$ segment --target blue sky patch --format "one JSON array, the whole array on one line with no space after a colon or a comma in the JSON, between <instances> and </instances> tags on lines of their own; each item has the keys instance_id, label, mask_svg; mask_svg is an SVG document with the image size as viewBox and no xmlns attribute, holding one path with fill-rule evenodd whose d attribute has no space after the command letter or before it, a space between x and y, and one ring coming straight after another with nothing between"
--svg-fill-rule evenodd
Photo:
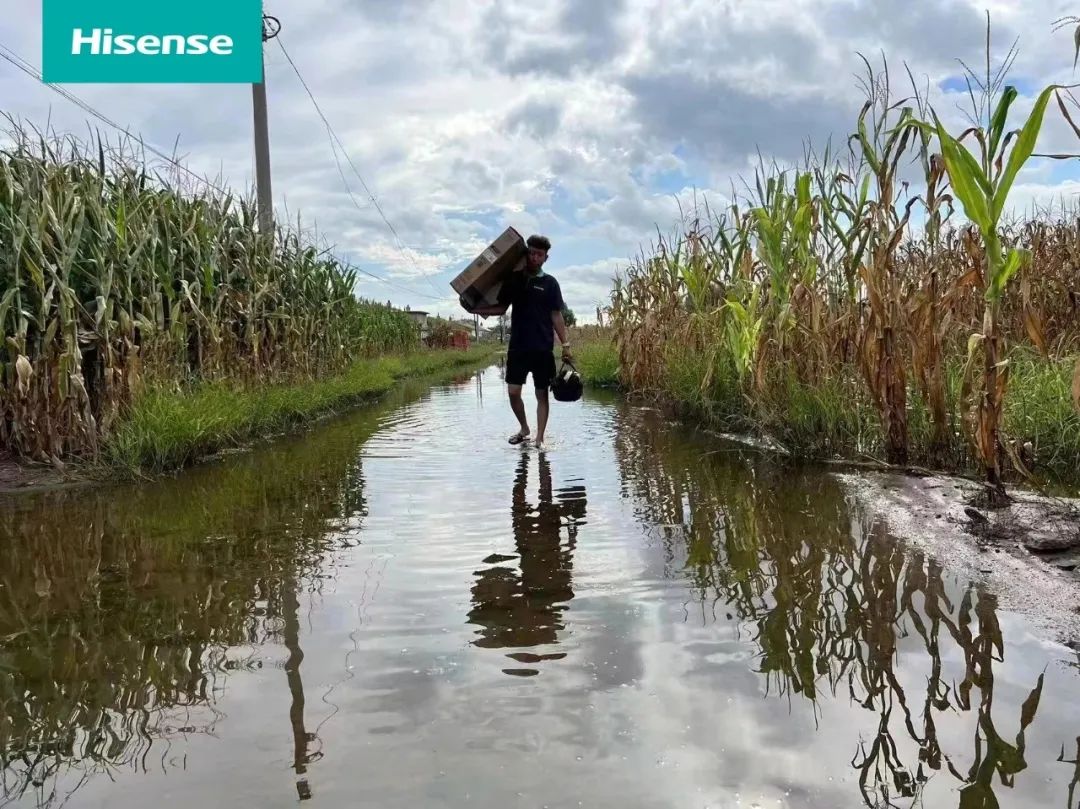
<instances>
[{"instance_id":1,"label":"blue sky patch","mask_svg":"<svg viewBox=\"0 0 1080 809\"><path fill-rule=\"evenodd\" d=\"M1035 81L1029 78L1020 76L1007 77L1006 85L1013 85L1022 96L1035 96L1039 90ZM968 93L967 77L963 74L949 77L939 83L940 90L949 93L961 93L965 95ZM978 99L979 89L973 80L972 85Z\"/></svg>"}]
</instances>

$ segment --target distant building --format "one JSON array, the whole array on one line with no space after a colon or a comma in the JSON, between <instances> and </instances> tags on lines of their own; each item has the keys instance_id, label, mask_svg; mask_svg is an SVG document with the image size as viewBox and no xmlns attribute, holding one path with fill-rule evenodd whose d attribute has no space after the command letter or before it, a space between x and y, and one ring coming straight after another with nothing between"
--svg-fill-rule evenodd
<instances>
[{"instance_id":1,"label":"distant building","mask_svg":"<svg viewBox=\"0 0 1080 809\"><path fill-rule=\"evenodd\" d=\"M425 311L412 310L406 307L406 312L410 317L419 327L421 341L423 341L428 337L430 332L429 327L429 313Z\"/></svg>"},{"instance_id":2,"label":"distant building","mask_svg":"<svg viewBox=\"0 0 1080 809\"><path fill-rule=\"evenodd\" d=\"M453 321L454 326L463 328L468 330L470 334L479 341L484 341L498 339L499 334L497 321L495 327L485 326L482 321L477 325L478 321L471 318L463 318L458 320Z\"/></svg>"}]
</instances>

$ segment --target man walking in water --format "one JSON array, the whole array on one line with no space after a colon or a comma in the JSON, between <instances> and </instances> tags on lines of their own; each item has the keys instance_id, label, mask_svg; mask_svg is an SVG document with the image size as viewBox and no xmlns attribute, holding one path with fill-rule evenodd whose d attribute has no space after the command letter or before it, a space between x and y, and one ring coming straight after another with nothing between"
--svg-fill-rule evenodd
<instances>
[{"instance_id":1,"label":"man walking in water","mask_svg":"<svg viewBox=\"0 0 1080 809\"><path fill-rule=\"evenodd\" d=\"M519 423L520 430L509 438L509 443L517 445L528 439L531 433L522 396L522 390L528 375L532 375L537 401L537 429L535 445L542 450L549 413L549 389L556 372L554 353L554 335L558 333L564 361L573 361L563 315L564 305L560 286L556 279L542 271L551 246L547 237L532 235L526 242L528 252L525 264L505 281L499 292L497 305L476 309L479 315L501 315L511 308L511 336L508 348L505 375L511 407Z\"/></svg>"}]
</instances>

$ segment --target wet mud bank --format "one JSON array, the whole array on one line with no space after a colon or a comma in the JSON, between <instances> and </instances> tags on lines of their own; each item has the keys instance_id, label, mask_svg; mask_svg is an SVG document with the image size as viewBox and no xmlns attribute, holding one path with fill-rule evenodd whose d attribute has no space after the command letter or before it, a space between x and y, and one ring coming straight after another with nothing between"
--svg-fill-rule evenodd
<instances>
[{"instance_id":1,"label":"wet mud bank","mask_svg":"<svg viewBox=\"0 0 1080 809\"><path fill-rule=\"evenodd\" d=\"M870 517L883 520L892 534L929 553L954 570L961 571L1000 596L1001 607L1021 613L1055 640L1080 651L1080 498L1048 495L1020 488L1009 489L1010 504L1000 508L987 508L977 504L983 500L984 486L967 478L919 469L888 469L873 463L838 461L825 464L828 474L840 482L853 502ZM706 431L733 451L749 451L801 467L816 466L792 458L781 445L764 438Z\"/></svg>"},{"instance_id":2,"label":"wet mud bank","mask_svg":"<svg viewBox=\"0 0 1080 809\"><path fill-rule=\"evenodd\" d=\"M997 593L1002 607L1024 614L1060 641L1080 650L1080 500L1048 497L1025 491L1010 491L1011 505L998 509L979 509L970 505L980 492L981 485L962 478L865 471L834 473L862 508L885 520L891 531L930 552L955 569L962 570Z\"/></svg>"}]
</instances>

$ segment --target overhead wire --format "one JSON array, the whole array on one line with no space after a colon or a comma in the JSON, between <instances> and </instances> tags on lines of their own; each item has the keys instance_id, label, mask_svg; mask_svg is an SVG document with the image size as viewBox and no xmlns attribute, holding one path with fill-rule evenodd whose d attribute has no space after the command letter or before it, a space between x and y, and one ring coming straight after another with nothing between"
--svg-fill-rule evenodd
<instances>
[{"instance_id":1,"label":"overhead wire","mask_svg":"<svg viewBox=\"0 0 1080 809\"><path fill-rule=\"evenodd\" d=\"M395 240L395 245L401 255L409 261L419 276L424 278L434 291L439 292L429 277L422 272L380 204L350 156L345 146L331 124L307 82L285 46L279 34L275 39L308 96L317 113L324 124L332 141L332 148L335 141L375 209ZM346 181L346 189L352 198L352 193ZM444 300L446 295L439 295L436 300ZM337 161L337 149L333 152Z\"/></svg>"},{"instance_id":2,"label":"overhead wire","mask_svg":"<svg viewBox=\"0 0 1080 809\"><path fill-rule=\"evenodd\" d=\"M110 127L135 140L145 149L214 191L227 196L232 193L196 173L166 153L149 144L142 138L108 117L74 94L64 88L45 82L40 70L2 43L0 43L0 58L4 59L26 74L73 103L98 120Z\"/></svg>"}]
</instances>

